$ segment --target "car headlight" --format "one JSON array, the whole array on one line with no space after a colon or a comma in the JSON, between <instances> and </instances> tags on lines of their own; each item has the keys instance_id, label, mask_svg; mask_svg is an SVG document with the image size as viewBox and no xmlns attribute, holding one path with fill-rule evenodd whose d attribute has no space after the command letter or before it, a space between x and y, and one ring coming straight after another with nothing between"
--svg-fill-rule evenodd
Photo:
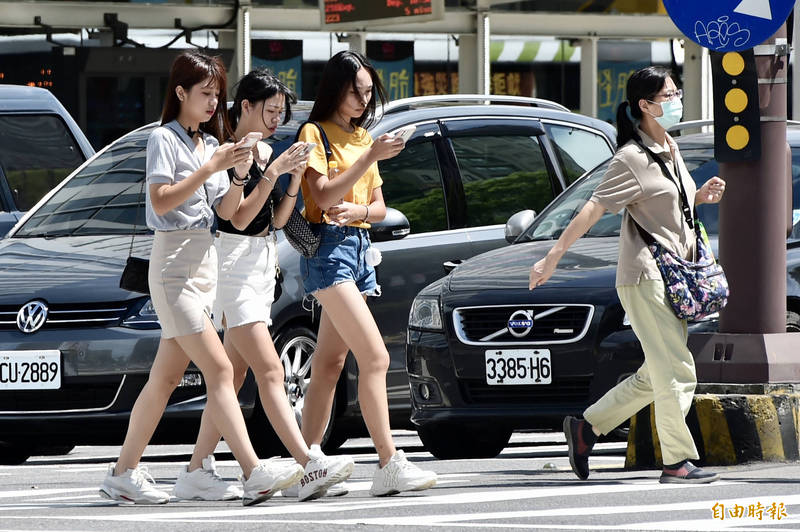
<instances>
[{"instance_id":1,"label":"car headlight","mask_svg":"<svg viewBox=\"0 0 800 532\"><path fill-rule=\"evenodd\" d=\"M443 330L439 301L438 297L424 296L419 296L413 300L409 316L409 327L424 329L439 330Z\"/></svg>"},{"instance_id":2,"label":"car headlight","mask_svg":"<svg viewBox=\"0 0 800 532\"><path fill-rule=\"evenodd\" d=\"M133 307L134 313L124 319L121 325L125 327L140 329L151 329L160 328L160 324L153 305L151 299L147 298L140 307Z\"/></svg>"}]
</instances>

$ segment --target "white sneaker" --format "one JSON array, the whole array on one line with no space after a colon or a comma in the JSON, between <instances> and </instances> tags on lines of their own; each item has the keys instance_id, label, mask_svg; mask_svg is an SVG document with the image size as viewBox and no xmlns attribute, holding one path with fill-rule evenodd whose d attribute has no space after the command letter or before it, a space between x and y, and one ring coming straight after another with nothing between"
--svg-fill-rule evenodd
<instances>
[{"instance_id":1,"label":"white sneaker","mask_svg":"<svg viewBox=\"0 0 800 532\"><path fill-rule=\"evenodd\" d=\"M349 488L346 482L341 482L328 487L325 497L338 497L346 495L349 493Z\"/></svg>"},{"instance_id":2,"label":"white sneaker","mask_svg":"<svg viewBox=\"0 0 800 532\"><path fill-rule=\"evenodd\" d=\"M238 486L224 481L216 471L214 455L210 455L202 460L202 467L191 472L184 468L179 472L177 480L173 490L174 495L180 499L191 500L222 501L242 498L242 489Z\"/></svg>"},{"instance_id":3,"label":"white sneaker","mask_svg":"<svg viewBox=\"0 0 800 532\"><path fill-rule=\"evenodd\" d=\"M436 473L422 470L407 460L403 451L399 450L392 457L387 465L382 468L378 467L373 477L373 483L370 489L370 494L374 496L386 496L395 494L405 491L420 491L433 487L437 481Z\"/></svg>"},{"instance_id":4,"label":"white sneaker","mask_svg":"<svg viewBox=\"0 0 800 532\"><path fill-rule=\"evenodd\" d=\"M245 506L254 505L262 502L274 495L277 491L282 490L296 483L303 475L304 469L298 463L282 464L271 459L258 465L252 470L250 477L246 481L242 475L243 490L242 501Z\"/></svg>"},{"instance_id":5,"label":"white sneaker","mask_svg":"<svg viewBox=\"0 0 800 532\"><path fill-rule=\"evenodd\" d=\"M323 497L337 497L347 495L349 492L349 488L347 482L340 482L328 487ZM281 491L282 492L282 496L295 498L299 497L300 485L301 484L297 483Z\"/></svg>"},{"instance_id":6,"label":"white sneaker","mask_svg":"<svg viewBox=\"0 0 800 532\"><path fill-rule=\"evenodd\" d=\"M99 490L101 496L108 499L137 504L166 504L170 498L169 494L156 488L155 481L144 466L138 466L134 469L129 469L121 475L114 476L114 464L110 464L107 474Z\"/></svg>"},{"instance_id":7,"label":"white sneaker","mask_svg":"<svg viewBox=\"0 0 800 532\"><path fill-rule=\"evenodd\" d=\"M298 496L301 502L315 499L325 496L327 490L332 486L342 482L349 478L354 468L354 462L351 456L327 456L323 453L318 445L312 445L308 453L309 460L304 469L304 475L300 478Z\"/></svg>"}]
</instances>

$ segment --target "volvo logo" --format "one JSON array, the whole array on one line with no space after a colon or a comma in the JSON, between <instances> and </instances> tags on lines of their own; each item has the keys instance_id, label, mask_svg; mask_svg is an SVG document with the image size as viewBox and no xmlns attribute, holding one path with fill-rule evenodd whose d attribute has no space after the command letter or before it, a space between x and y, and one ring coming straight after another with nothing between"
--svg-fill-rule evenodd
<instances>
[{"instance_id":1,"label":"volvo logo","mask_svg":"<svg viewBox=\"0 0 800 532\"><path fill-rule=\"evenodd\" d=\"M508 320L507 327L508 332L513 336L517 338L521 338L527 335L533 328L533 318L532 311L524 310L518 310L513 313Z\"/></svg>"},{"instance_id":2,"label":"volvo logo","mask_svg":"<svg viewBox=\"0 0 800 532\"><path fill-rule=\"evenodd\" d=\"M27 303L21 308L17 314L17 318L16 322L19 330L25 333L33 333L40 329L44 324L46 320L48 312L48 306L42 301L35 300Z\"/></svg>"}]
</instances>

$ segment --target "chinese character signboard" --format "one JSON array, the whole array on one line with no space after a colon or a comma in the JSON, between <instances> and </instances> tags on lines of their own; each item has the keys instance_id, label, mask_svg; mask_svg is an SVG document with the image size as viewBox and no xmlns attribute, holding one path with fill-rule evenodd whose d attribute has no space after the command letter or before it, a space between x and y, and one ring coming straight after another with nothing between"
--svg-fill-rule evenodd
<instances>
[{"instance_id":1,"label":"chinese character signboard","mask_svg":"<svg viewBox=\"0 0 800 532\"><path fill-rule=\"evenodd\" d=\"M291 90L300 96L302 88L302 40L275 40L261 39L252 41L251 47L252 53L251 61L254 68L269 68Z\"/></svg>"},{"instance_id":2,"label":"chinese character signboard","mask_svg":"<svg viewBox=\"0 0 800 532\"><path fill-rule=\"evenodd\" d=\"M449 72L445 71L414 71L414 96L425 96L432 95L453 94L458 93L458 71L453 71Z\"/></svg>"},{"instance_id":3,"label":"chinese character signboard","mask_svg":"<svg viewBox=\"0 0 800 532\"><path fill-rule=\"evenodd\" d=\"M414 68L413 49L414 43L410 41L367 41L367 56L377 71L387 92L389 99L393 100L414 96Z\"/></svg>"},{"instance_id":4,"label":"chinese character signboard","mask_svg":"<svg viewBox=\"0 0 800 532\"><path fill-rule=\"evenodd\" d=\"M441 19L444 15L444 0L320 0L320 9L322 16L322 29L327 31L356 30L383 24L412 23Z\"/></svg>"},{"instance_id":5,"label":"chinese character signboard","mask_svg":"<svg viewBox=\"0 0 800 532\"><path fill-rule=\"evenodd\" d=\"M629 77L636 71L649 65L649 63L641 62L598 62L598 118L612 123L616 121L616 110L619 104L623 102L626 97L626 85Z\"/></svg>"},{"instance_id":6,"label":"chinese character signboard","mask_svg":"<svg viewBox=\"0 0 800 532\"><path fill-rule=\"evenodd\" d=\"M490 93L497 95L523 96L530 97L534 95L535 87L535 77L533 72L529 71L502 71L493 69L491 73L490 82Z\"/></svg>"}]
</instances>

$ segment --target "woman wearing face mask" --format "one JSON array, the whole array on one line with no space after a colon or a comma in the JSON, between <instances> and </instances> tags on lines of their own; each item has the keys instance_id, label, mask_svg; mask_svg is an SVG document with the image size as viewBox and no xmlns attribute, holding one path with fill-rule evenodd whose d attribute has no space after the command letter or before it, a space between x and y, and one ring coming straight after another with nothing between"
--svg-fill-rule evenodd
<instances>
[{"instance_id":1,"label":"woman wearing face mask","mask_svg":"<svg viewBox=\"0 0 800 532\"><path fill-rule=\"evenodd\" d=\"M633 74L627 82L627 99L617 110L618 148L601 183L546 256L534 264L530 271L529 289L533 290L551 277L560 259L572 244L592 227L607 210L615 213L623 211L616 285L619 297L644 352L645 362L636 373L618 384L583 412L583 420L568 416L563 422L572 469L580 479L589 477L588 457L599 434L607 434L648 404L655 402L655 419L664 465L660 483L708 483L719 479L718 475L696 467L689 460L699 456L685 419L692 402L696 381L693 357L687 346L687 322L677 318L666 299L664 283L652 255L636 227L636 222L664 246L688 260L695 260L696 237L687 220L693 221L691 212L683 212L680 197L682 188L690 205L720 202L726 183L718 177L712 177L697 191L675 143L665 130L679 122L682 114L682 94L664 67L648 67ZM670 172L669 180L653 157L661 157Z\"/></svg>"},{"instance_id":2,"label":"woman wearing face mask","mask_svg":"<svg viewBox=\"0 0 800 532\"><path fill-rule=\"evenodd\" d=\"M219 259L219 279L214 315L225 329L224 346L234 370L234 383L237 390L242 387L248 367L253 370L263 408L277 436L305 471L297 487L300 501L316 499L324 495L330 486L347 479L355 464L350 456L327 457L319 448L309 448L304 441L292 410L287 400L284 384L284 370L268 330L276 278L276 251L274 230L285 224L293 208L308 157L302 141L292 145L267 166L271 151L270 145L260 142L254 146L255 160L246 175L237 175L233 169L228 172L232 188L244 189L244 200L230 220L219 219L216 246ZM239 81L233 105L229 112L235 142L251 132L260 132L264 138L271 136L279 125L291 120L291 103L296 101L294 94L276 77L266 69L251 71ZM221 435L204 411L196 446L188 468L179 474L174 493L183 499L223 500L236 493L236 488L228 484L215 474L213 454ZM286 173L292 174L285 194L280 193L277 178Z\"/></svg>"}]
</instances>

